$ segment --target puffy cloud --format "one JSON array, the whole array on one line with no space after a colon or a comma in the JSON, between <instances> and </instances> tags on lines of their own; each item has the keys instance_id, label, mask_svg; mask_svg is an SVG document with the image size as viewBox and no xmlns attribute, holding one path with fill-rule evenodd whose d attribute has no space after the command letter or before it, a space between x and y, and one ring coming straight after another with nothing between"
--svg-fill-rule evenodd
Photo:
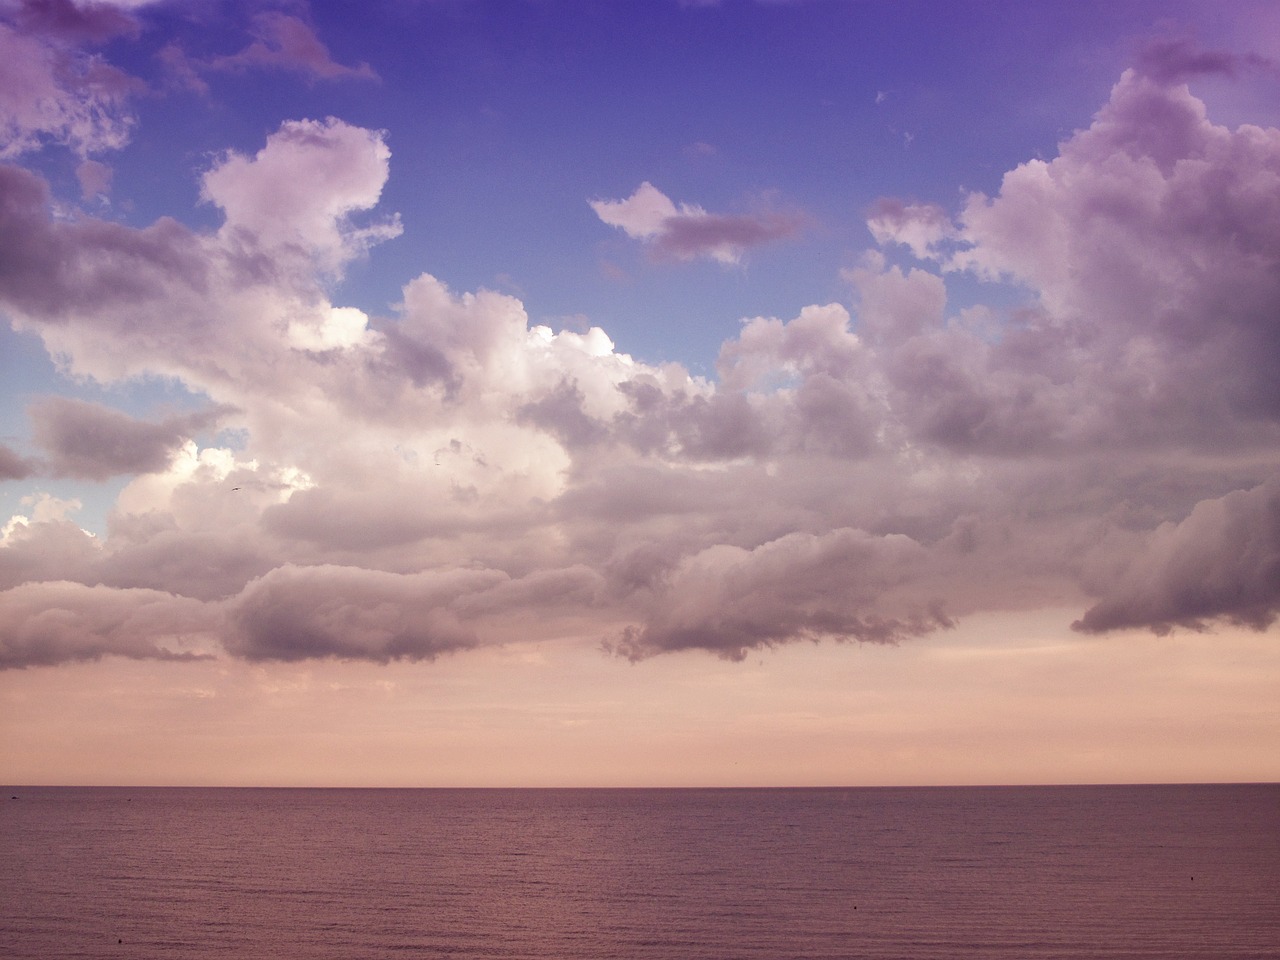
<instances>
[{"instance_id":1,"label":"puffy cloud","mask_svg":"<svg viewBox=\"0 0 1280 960\"><path fill-rule=\"evenodd\" d=\"M907 246L917 258L924 259L936 256L943 243L956 237L957 231L950 217L943 208L935 204L907 204L895 198L881 198L868 213L867 224L876 241L882 245L897 243Z\"/></svg>"},{"instance_id":2,"label":"puffy cloud","mask_svg":"<svg viewBox=\"0 0 1280 960\"><path fill-rule=\"evenodd\" d=\"M193 641L201 642L214 626L209 610L197 602L152 590L121 590L61 581L31 582L0 592L0 669L100 659L104 654L139 659L188 660L208 655L198 650L183 649Z\"/></svg>"},{"instance_id":3,"label":"puffy cloud","mask_svg":"<svg viewBox=\"0 0 1280 960\"><path fill-rule=\"evenodd\" d=\"M646 180L629 198L621 200L593 200L589 204L604 223L620 228L629 236L647 242L659 254L685 260L707 257L728 265L737 264L747 250L796 235L804 225L803 217L788 213L765 213L750 215L714 215L695 205L677 204Z\"/></svg>"},{"instance_id":4,"label":"puffy cloud","mask_svg":"<svg viewBox=\"0 0 1280 960\"><path fill-rule=\"evenodd\" d=\"M351 227L351 214L374 207L388 176L389 152L381 135L331 118L324 121L286 121L254 158L231 153L203 178L203 196L224 210L226 217L225 232L250 235L263 249L291 244L317 258L330 271L375 243L399 235L400 227L395 219L363 228Z\"/></svg>"},{"instance_id":5,"label":"puffy cloud","mask_svg":"<svg viewBox=\"0 0 1280 960\"><path fill-rule=\"evenodd\" d=\"M952 625L938 605L891 614L885 613L887 593L911 576L912 568L925 560L925 551L905 536L874 537L854 530L838 530L822 535L792 534L749 550L726 546L711 547L685 559L671 571L663 588L655 591L654 607L643 627L628 627L609 648L632 659L668 651L694 648L712 650L729 659L742 659L750 649L801 639L830 639L890 643Z\"/></svg>"},{"instance_id":6,"label":"puffy cloud","mask_svg":"<svg viewBox=\"0 0 1280 960\"><path fill-rule=\"evenodd\" d=\"M33 425L33 439L48 454L47 468L53 475L101 481L115 475L157 472L165 469L188 435L213 425L221 411L209 411L170 418L160 423L147 423L98 405L62 397L47 397L32 405L28 412Z\"/></svg>"},{"instance_id":7,"label":"puffy cloud","mask_svg":"<svg viewBox=\"0 0 1280 960\"><path fill-rule=\"evenodd\" d=\"M139 230L89 217L55 219L47 184L21 169L0 166L0 305L74 372L109 382L139 375L172 377L208 397L236 438L234 449L196 444L203 422L181 418L145 423L87 403L43 400L31 412L50 470L89 478L132 472L100 539L48 504L8 523L0 553L0 594L25 638L12 665L107 655L164 656L188 651L173 624L187 617L204 648L252 660L422 660L513 637L604 637L627 658L695 648L738 659L751 649L811 638L886 643L927 634L975 611L1048 603L1086 606L1082 629L1209 623L1218 617L1261 627L1274 616L1275 486L1280 419L1277 305L1280 301L1280 132L1215 127L1185 88L1129 73L1090 127L1065 140L1057 156L1009 171L996 197L972 196L953 220L931 204L879 203L870 219L879 242L906 244L921 262L906 269L873 252L849 272L854 302L807 306L789 318L750 317L720 351L714 379L620 354L604 330L557 331L532 323L521 300L493 291L458 292L428 273L409 280L388 316L373 316L330 299L347 263L397 227L361 224L380 199L391 157L383 134L331 120L286 122L255 155L226 154L203 179L205 197L226 213L222 227L201 233L166 219ZM759 238L644 185L629 199L592 204L600 218L668 255L735 258ZM1017 312L949 304L947 282L957 270L1023 285L1029 301ZM51 626L36 615L44 587L70 612ZM0 465L15 477L32 466L15 453Z\"/></svg>"},{"instance_id":8,"label":"puffy cloud","mask_svg":"<svg viewBox=\"0 0 1280 960\"><path fill-rule=\"evenodd\" d=\"M1033 291L1035 302L992 340L960 326L918 325L914 337L899 336L887 367L901 389L896 405L929 437L964 448L1025 449L1029 446L1182 442L1209 444L1274 442L1280 403L1277 369L1280 341L1273 310L1280 297L1280 131L1245 126L1233 131L1211 124L1201 103L1187 91L1128 71L1090 127L1069 137L1054 160L1031 160L1005 175L998 196L971 195L954 227L944 223L935 207L889 206L878 209L871 222L880 240L910 243L915 254L938 259L947 270L967 269L986 279L1010 279ZM882 269L853 274L864 302L885 284ZM920 289L932 282L913 273L904 279Z\"/></svg>"},{"instance_id":9,"label":"puffy cloud","mask_svg":"<svg viewBox=\"0 0 1280 960\"><path fill-rule=\"evenodd\" d=\"M232 603L232 633L225 642L232 651L250 660L299 660L317 657L372 660L382 662L399 659L430 660L443 653L474 646L479 641L473 630L464 625L449 605L458 597L494 584L503 578L492 572L461 570L406 575L354 568L328 566L297 567L285 565L252 582Z\"/></svg>"},{"instance_id":10,"label":"puffy cloud","mask_svg":"<svg viewBox=\"0 0 1280 960\"><path fill-rule=\"evenodd\" d=\"M1177 626L1201 631L1207 622L1219 617L1260 630L1270 625L1280 613L1280 474L1259 486L1198 503L1186 519L1178 523L1164 523L1148 536L1141 549L1117 565L1113 562L1105 565L1108 575L1100 585L1103 597L1072 626L1084 632L1096 633L1128 627L1147 626L1162 634Z\"/></svg>"}]
</instances>

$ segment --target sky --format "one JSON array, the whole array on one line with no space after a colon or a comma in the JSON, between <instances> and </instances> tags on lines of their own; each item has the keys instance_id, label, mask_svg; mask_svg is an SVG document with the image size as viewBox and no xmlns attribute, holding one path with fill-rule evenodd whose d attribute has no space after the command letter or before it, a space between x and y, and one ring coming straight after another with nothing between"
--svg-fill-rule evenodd
<instances>
[{"instance_id":1,"label":"sky","mask_svg":"<svg viewBox=\"0 0 1280 960\"><path fill-rule=\"evenodd\" d=\"M955 0L386 0L0 0L0 780L15 784L418 786L726 786L1249 781L1280 780L1280 6L1261 0Z\"/></svg>"}]
</instances>

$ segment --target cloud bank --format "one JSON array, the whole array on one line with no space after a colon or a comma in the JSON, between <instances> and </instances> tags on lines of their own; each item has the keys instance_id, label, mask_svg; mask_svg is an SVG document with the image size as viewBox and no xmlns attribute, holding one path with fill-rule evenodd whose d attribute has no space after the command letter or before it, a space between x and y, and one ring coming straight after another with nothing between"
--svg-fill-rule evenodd
<instances>
[{"instance_id":1,"label":"cloud bank","mask_svg":"<svg viewBox=\"0 0 1280 960\"><path fill-rule=\"evenodd\" d=\"M408 281L388 316L371 316L331 298L348 265L400 232L396 217L376 212L392 166L386 135L332 118L286 121L254 154L224 153L202 175L202 196L223 218L206 231L165 218L141 229L91 217L59 218L44 179L15 165L0 167L0 308L16 328L34 333L71 373L107 384L142 376L171 377L209 400L208 412L145 422L96 404L46 397L27 411L42 461L0 447L0 476L129 477L101 538L78 528L73 504L34 499L0 538L0 667L38 666L114 655L162 659L214 655L254 660L420 660L512 639L579 637L632 659L695 649L738 660L754 649L803 640L894 643L946 628L975 611L1078 604L1080 630L1204 628L1219 620L1265 629L1280 609L1280 130L1218 127L1178 78L1196 65L1124 74L1089 127L1065 139L1056 156L1009 170L996 196L970 195L957 210L887 198L868 214L874 248L848 274L849 302L808 305L789 318L751 317L721 349L713 378L623 355L599 327L584 333L532 324L520 300L494 291L458 292L427 272ZM796 223L714 215L674 202L646 182L629 199L594 201L597 216L666 256L734 263L750 248L794 233ZM958 274L1022 286L1028 301L1017 310L950 304L947 283ZM74 110L47 122L19 113L11 158L48 137L85 149L99 133L75 133ZM46 51L18 43L13 53L38 80ZM304 50L264 34L261 58ZM240 437L233 446L199 440L214 423ZM94 94L63 87L57 96L88 111Z\"/></svg>"}]
</instances>

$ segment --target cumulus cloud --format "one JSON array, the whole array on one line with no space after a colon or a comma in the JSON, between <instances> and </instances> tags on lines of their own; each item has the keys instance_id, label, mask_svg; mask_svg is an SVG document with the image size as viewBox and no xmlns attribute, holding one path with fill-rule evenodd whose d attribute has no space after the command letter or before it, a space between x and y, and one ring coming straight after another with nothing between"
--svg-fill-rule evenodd
<instances>
[{"instance_id":1,"label":"cumulus cloud","mask_svg":"<svg viewBox=\"0 0 1280 960\"><path fill-rule=\"evenodd\" d=\"M446 652L476 645L477 639L450 608L450 600L502 578L492 573L462 570L404 575L364 569L329 566L295 567L287 564L252 582L232 604L232 632L227 641L230 650L250 660L298 660L320 657L375 660L384 663L394 659L428 660Z\"/></svg>"},{"instance_id":2,"label":"cumulus cloud","mask_svg":"<svg viewBox=\"0 0 1280 960\"><path fill-rule=\"evenodd\" d=\"M888 643L953 625L939 606L906 611L899 615L886 614L884 595L911 575L911 567L924 561L924 551L908 538L898 535L875 537L847 528L822 535L792 534L749 550L725 545L711 547L681 561L672 572L644 626L629 626L609 648L633 660L664 651L696 648L714 651L727 658L741 660L750 649L801 639L830 639Z\"/></svg>"},{"instance_id":3,"label":"cumulus cloud","mask_svg":"<svg viewBox=\"0 0 1280 960\"><path fill-rule=\"evenodd\" d=\"M1092 125L1064 142L1054 160L1031 160L1005 175L998 196L971 195L951 228L932 209L915 206L878 212L872 225L882 239L908 243L949 270L968 270L983 278L1012 280L1033 292L1036 299L996 343L930 322L909 337L896 335L889 367L905 412L916 406L915 422L938 440L969 448L1117 442L1148 444L1192 437L1204 444L1232 441L1273 442L1280 395L1274 360L1280 350L1280 332L1273 319L1280 286L1273 264L1280 239L1280 132L1245 126L1233 131L1210 123L1203 104L1188 92L1127 71ZM851 274L865 299L885 286L878 269ZM937 280L914 270L892 285L922 289Z\"/></svg>"},{"instance_id":4,"label":"cumulus cloud","mask_svg":"<svg viewBox=\"0 0 1280 960\"><path fill-rule=\"evenodd\" d=\"M285 122L256 153L222 155L202 177L204 198L225 215L218 228L198 231L166 219L139 229L91 217L56 219L48 184L27 170L0 166L0 308L76 374L107 382L158 374L205 395L237 439L226 447L199 435L212 420L140 421L96 405L46 398L31 409L47 469L78 478L130 475L99 538L45 500L8 521L0 547L0 591L9 666L119 655L170 657L211 650L250 660L424 660L510 638L591 637L630 659L693 649L736 659L757 648L809 639L891 644L942 629L976 610L1078 603L1081 629L1198 627L1222 620L1263 627L1276 615L1276 475L1280 468L1280 131L1215 126L1185 87L1126 73L1090 126L1065 139L1055 157L1010 170L995 196L971 195L958 210L885 199L869 215L874 237L916 255L910 267L872 250L849 271L850 303L807 305L790 317L750 316L721 348L713 377L625 356L600 328L555 331L531 321L521 300L492 290L457 291L427 272L409 280L385 317L334 301L347 265L399 228L374 214L391 167L386 136L333 119ZM629 199L592 204L600 218L665 255L734 261L770 232L759 218L719 218L643 184ZM1020 309L953 306L947 285L958 271L1025 289ZM0 468L30 478L32 463L11 452Z\"/></svg>"},{"instance_id":5,"label":"cumulus cloud","mask_svg":"<svg viewBox=\"0 0 1280 960\"><path fill-rule=\"evenodd\" d=\"M592 200L589 204L604 223L621 229L630 237L644 241L659 255L684 260L706 257L728 265L736 264L749 249L794 236L803 227L803 218L795 214L767 213L748 215L714 215L695 205L677 204L646 180L630 197L620 200Z\"/></svg>"},{"instance_id":6,"label":"cumulus cloud","mask_svg":"<svg viewBox=\"0 0 1280 960\"><path fill-rule=\"evenodd\" d=\"M390 153L381 134L328 118L324 121L286 121L253 158L231 153L203 178L203 197L225 211L227 232L247 234L261 247L293 246L317 258L326 269L334 269L375 243L397 236L401 231L396 219L361 228L352 227L351 214L374 207L386 181Z\"/></svg>"},{"instance_id":7,"label":"cumulus cloud","mask_svg":"<svg viewBox=\"0 0 1280 960\"><path fill-rule=\"evenodd\" d=\"M1184 521L1164 523L1150 534L1139 551L1124 559L1100 587L1104 596L1072 626L1084 632L1095 633L1129 627L1149 627L1162 634L1177 626L1202 631L1207 623L1218 617L1262 631L1280 615L1280 474L1258 486L1198 503Z\"/></svg>"},{"instance_id":8,"label":"cumulus cloud","mask_svg":"<svg viewBox=\"0 0 1280 960\"><path fill-rule=\"evenodd\" d=\"M187 660L209 656L199 650L184 649L190 642L202 640L213 628L207 609L195 601L151 590L118 590L63 581L25 583L0 593L0 669L100 659L104 654L138 659Z\"/></svg>"},{"instance_id":9,"label":"cumulus cloud","mask_svg":"<svg viewBox=\"0 0 1280 960\"><path fill-rule=\"evenodd\" d=\"M895 243L907 246L915 256L921 259L936 257L944 241L955 239L957 232L951 218L942 207L935 204L908 204L896 198L881 198L868 213L867 225L877 242L883 245Z\"/></svg>"}]
</instances>

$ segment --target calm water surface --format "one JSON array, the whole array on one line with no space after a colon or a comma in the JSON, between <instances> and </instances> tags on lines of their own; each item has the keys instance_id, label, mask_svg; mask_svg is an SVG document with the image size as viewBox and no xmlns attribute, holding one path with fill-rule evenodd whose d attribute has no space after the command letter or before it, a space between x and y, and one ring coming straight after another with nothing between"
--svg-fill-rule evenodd
<instances>
[{"instance_id":1,"label":"calm water surface","mask_svg":"<svg viewBox=\"0 0 1280 960\"><path fill-rule=\"evenodd\" d=\"M438 958L560 960L719 958L1280 958L1280 785L1226 786L741 790L366 790L3 788L0 958Z\"/></svg>"}]
</instances>

